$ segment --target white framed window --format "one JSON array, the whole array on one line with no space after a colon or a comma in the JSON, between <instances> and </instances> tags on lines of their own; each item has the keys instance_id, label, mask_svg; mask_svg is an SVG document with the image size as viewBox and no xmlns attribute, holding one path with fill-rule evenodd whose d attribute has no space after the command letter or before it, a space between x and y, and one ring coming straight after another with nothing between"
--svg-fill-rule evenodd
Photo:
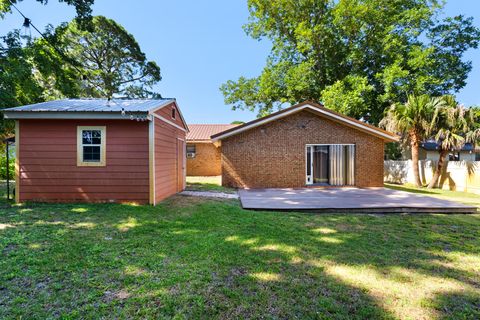
<instances>
[{"instance_id":1,"label":"white framed window","mask_svg":"<svg viewBox=\"0 0 480 320\"><path fill-rule=\"evenodd\" d=\"M106 126L77 126L77 166L106 166L106 150L105 146L106 138Z\"/></svg>"},{"instance_id":2,"label":"white framed window","mask_svg":"<svg viewBox=\"0 0 480 320\"><path fill-rule=\"evenodd\" d=\"M186 149L187 154L187 158L195 158L196 154L196 145L194 144L187 144Z\"/></svg>"}]
</instances>

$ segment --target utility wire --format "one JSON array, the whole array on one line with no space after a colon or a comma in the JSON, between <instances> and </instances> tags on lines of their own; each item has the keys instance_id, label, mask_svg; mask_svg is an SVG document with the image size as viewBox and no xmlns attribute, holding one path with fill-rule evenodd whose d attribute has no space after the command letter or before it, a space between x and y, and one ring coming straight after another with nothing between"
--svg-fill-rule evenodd
<instances>
[{"instance_id":1,"label":"utility wire","mask_svg":"<svg viewBox=\"0 0 480 320\"><path fill-rule=\"evenodd\" d=\"M85 75L84 75L83 71L76 66L64 52L57 47L52 43L50 41L32 22L29 18L24 15L14 4L11 0L8 0L10 4L24 19L25 20L24 25L32 26L50 46L67 62L78 72L83 76L82 80L85 80L98 89L99 89L102 94L106 95L102 87L101 87L97 84L93 82Z\"/></svg>"}]
</instances>

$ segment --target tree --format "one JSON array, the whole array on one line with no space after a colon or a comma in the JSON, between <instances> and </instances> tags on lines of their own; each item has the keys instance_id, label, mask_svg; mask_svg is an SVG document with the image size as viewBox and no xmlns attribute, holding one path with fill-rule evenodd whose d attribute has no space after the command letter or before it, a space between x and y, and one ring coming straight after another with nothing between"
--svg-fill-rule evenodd
<instances>
[{"instance_id":1,"label":"tree","mask_svg":"<svg viewBox=\"0 0 480 320\"><path fill-rule=\"evenodd\" d=\"M42 93L43 89L35 78L32 72L34 68L34 64L31 58L31 47L26 48L22 47L20 35L18 31L14 31L5 36L0 38L0 109L43 101ZM3 120L3 114L0 115L0 138L4 138L7 135L13 133L14 127L13 121L7 121Z\"/></svg>"},{"instance_id":2,"label":"tree","mask_svg":"<svg viewBox=\"0 0 480 320\"><path fill-rule=\"evenodd\" d=\"M380 125L386 128L387 130L401 134L406 143L410 143L413 169L416 187L422 187L419 171L419 149L420 145L425 138L429 136L432 120L435 114L435 110L442 105L443 101L441 98L431 98L427 95L419 95L421 96L409 95L406 104L393 104L387 111L385 117L381 120Z\"/></svg>"},{"instance_id":3,"label":"tree","mask_svg":"<svg viewBox=\"0 0 480 320\"><path fill-rule=\"evenodd\" d=\"M132 35L112 20L96 16L92 21L94 28L92 32L78 29L76 21L61 26L54 30L51 26L45 32L46 37L22 44L22 38L18 30L0 38L0 109L55 99L81 97L101 97L106 98L117 96L144 98L161 96L150 88L161 79L160 69L155 62L148 61ZM13 122L4 120L0 114L0 136L11 134L13 130Z\"/></svg>"},{"instance_id":4,"label":"tree","mask_svg":"<svg viewBox=\"0 0 480 320\"><path fill-rule=\"evenodd\" d=\"M247 34L257 40L268 38L273 45L265 67L257 78L240 77L237 81L228 81L220 87L227 104L231 104L233 109L245 109L258 112L258 116L263 116L284 105L293 104L306 100L323 101L326 106L354 117L367 119L374 124L381 120L384 110L393 103L405 103L409 94L429 94L437 96L457 91L462 88L471 69L471 63L463 61L463 54L470 48L477 48L480 38L480 30L474 26L471 18L459 16L438 20L438 15L442 8L441 2L436 0L301 0L293 1L271 0L248 0L250 16L249 21L244 27Z\"/></svg>"},{"instance_id":5,"label":"tree","mask_svg":"<svg viewBox=\"0 0 480 320\"><path fill-rule=\"evenodd\" d=\"M94 3L94 0L59 0L59 2L63 2L75 7L77 16L75 18L78 24L84 29L88 29L91 27L90 23L92 11L91 7ZM23 0L0 0L0 18L4 18L5 14L12 11L12 4L16 4ZM43 4L47 4L49 0L35 0Z\"/></svg>"},{"instance_id":6,"label":"tree","mask_svg":"<svg viewBox=\"0 0 480 320\"><path fill-rule=\"evenodd\" d=\"M53 82L52 87L69 96L79 96L111 98L115 96L134 98L146 98L160 95L151 90L153 86L161 80L160 69L156 63L148 60L133 36L126 31L122 26L110 19L100 16L96 16L92 18L93 31L81 30L75 20L67 24L62 25L54 30L47 30L47 39L38 39L35 44L37 53L36 60L39 66L39 72L45 82ZM60 51L54 49L49 42L54 44ZM48 50L48 54L42 53ZM83 77L84 81L80 81Z\"/></svg>"},{"instance_id":7,"label":"tree","mask_svg":"<svg viewBox=\"0 0 480 320\"><path fill-rule=\"evenodd\" d=\"M443 104L436 109L431 126L431 131L436 131L435 139L439 145L439 159L433 176L427 188L434 188L438 187L439 179L443 171L449 163L445 160L451 150L459 150L467 143L477 143L480 139L480 128L476 128L475 117L474 110L463 107L458 104L453 96L445 96Z\"/></svg>"},{"instance_id":8,"label":"tree","mask_svg":"<svg viewBox=\"0 0 480 320\"><path fill-rule=\"evenodd\" d=\"M480 107L478 106L472 106L471 108L474 115L475 121L475 127L480 129Z\"/></svg>"}]
</instances>

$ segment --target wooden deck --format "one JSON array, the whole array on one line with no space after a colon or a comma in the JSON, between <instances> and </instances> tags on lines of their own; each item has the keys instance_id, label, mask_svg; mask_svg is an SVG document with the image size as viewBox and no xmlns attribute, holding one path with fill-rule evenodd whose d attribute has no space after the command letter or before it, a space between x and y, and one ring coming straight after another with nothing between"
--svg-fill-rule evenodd
<instances>
[{"instance_id":1,"label":"wooden deck","mask_svg":"<svg viewBox=\"0 0 480 320\"><path fill-rule=\"evenodd\" d=\"M329 188L325 189L304 188L300 189L261 189L239 190L241 204L244 209L265 210L294 211L325 212L377 213L476 213L478 208L451 201L444 200L425 195L416 194L407 192L382 188Z\"/></svg>"}]
</instances>

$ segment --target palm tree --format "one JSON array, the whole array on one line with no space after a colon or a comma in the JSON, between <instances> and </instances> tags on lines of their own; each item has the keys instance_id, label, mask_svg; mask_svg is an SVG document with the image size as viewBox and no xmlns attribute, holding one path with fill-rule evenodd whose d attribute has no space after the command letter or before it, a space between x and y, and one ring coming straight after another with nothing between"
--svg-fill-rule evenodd
<instances>
[{"instance_id":1,"label":"palm tree","mask_svg":"<svg viewBox=\"0 0 480 320\"><path fill-rule=\"evenodd\" d=\"M402 135L404 140L410 144L415 182L416 187L422 187L419 171L419 147L421 143L429 134L432 120L436 110L444 101L440 98L432 98L427 95L409 95L406 104L394 104L388 109L385 116L380 123L386 130L398 133Z\"/></svg>"},{"instance_id":2,"label":"palm tree","mask_svg":"<svg viewBox=\"0 0 480 320\"><path fill-rule=\"evenodd\" d=\"M444 169L448 164L445 159L451 150L458 150L464 147L465 143L477 143L480 138L480 128L476 125L474 110L459 105L453 96L446 96L443 98L444 102L435 112L431 126L431 132L436 132L435 139L439 145L439 159L433 176L427 188L434 188L438 187L439 179Z\"/></svg>"}]
</instances>

